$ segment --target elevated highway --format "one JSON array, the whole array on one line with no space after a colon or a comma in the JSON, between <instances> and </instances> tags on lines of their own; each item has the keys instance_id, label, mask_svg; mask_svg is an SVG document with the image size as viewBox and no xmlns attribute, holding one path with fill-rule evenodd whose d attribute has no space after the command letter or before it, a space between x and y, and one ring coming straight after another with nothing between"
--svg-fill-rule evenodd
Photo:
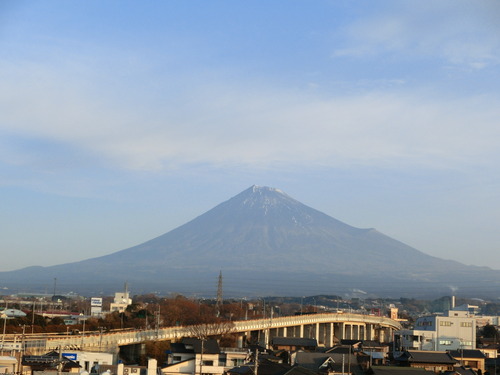
<instances>
[{"instance_id":1,"label":"elevated highway","mask_svg":"<svg viewBox=\"0 0 500 375\"><path fill-rule=\"evenodd\" d=\"M246 342L258 342L262 345L268 345L273 337L300 337L315 338L319 345L332 346L340 339L354 339L377 340L383 342L389 342L392 338L393 331L401 328L400 322L384 317L369 315L342 313L326 313L251 320L236 321L232 322L231 332L238 335L238 343L240 347ZM117 352L120 346L138 344L150 341L167 340L176 341L186 337L193 337L193 329L188 326L178 326L162 328L154 330L126 330L114 332L89 332L76 335L26 335L23 339L24 350L28 353L35 354L41 354L60 348L64 350L77 350ZM11 337L7 338L8 341L20 341L19 334L15 339ZM213 329L206 334L217 334Z\"/></svg>"}]
</instances>

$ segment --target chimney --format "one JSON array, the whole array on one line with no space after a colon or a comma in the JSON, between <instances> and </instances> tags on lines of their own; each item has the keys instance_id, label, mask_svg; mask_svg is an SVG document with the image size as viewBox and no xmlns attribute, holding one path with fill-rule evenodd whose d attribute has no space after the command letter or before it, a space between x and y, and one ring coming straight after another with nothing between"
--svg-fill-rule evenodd
<instances>
[{"instance_id":1,"label":"chimney","mask_svg":"<svg viewBox=\"0 0 500 375\"><path fill-rule=\"evenodd\" d=\"M455 307L455 296L451 296L451 309L453 310Z\"/></svg>"}]
</instances>

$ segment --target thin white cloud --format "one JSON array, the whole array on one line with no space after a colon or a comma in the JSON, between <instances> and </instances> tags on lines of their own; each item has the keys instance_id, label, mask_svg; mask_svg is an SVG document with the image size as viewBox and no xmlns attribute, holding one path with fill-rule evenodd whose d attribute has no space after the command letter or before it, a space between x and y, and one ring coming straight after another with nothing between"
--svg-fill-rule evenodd
<instances>
[{"instance_id":1,"label":"thin white cloud","mask_svg":"<svg viewBox=\"0 0 500 375\"><path fill-rule=\"evenodd\" d=\"M500 112L495 106L498 98L476 96L457 99L436 96L423 91L393 93L375 90L370 93L346 96L326 96L297 93L241 82L237 85L199 85L160 106L156 98L131 92L118 99L99 85L92 86L73 78L48 74L42 69L37 69L38 84L33 84L32 76L25 79L19 76L7 81L0 94L1 130L5 135L13 134L62 144L96 160L125 169L154 170L176 168L191 164L264 166L280 163L340 166L356 163L371 165L423 165L431 167L456 166L463 162L480 163L496 154L496 141L500 135L497 124ZM4 161L29 162L29 157L1 154ZM18 152L37 153L32 147ZM126 106L134 100L135 106Z\"/></svg>"},{"instance_id":2,"label":"thin white cloud","mask_svg":"<svg viewBox=\"0 0 500 375\"><path fill-rule=\"evenodd\" d=\"M366 14L345 27L339 47L335 49L334 56L352 56L357 57L389 53L398 54L399 58L406 57L412 59L416 57L427 58L441 58L449 63L479 69L500 63L500 25L497 20L500 15L500 2L492 0L476 2L462 0L446 0L437 2L407 1L389 1L390 7L382 7L370 14Z\"/></svg>"}]
</instances>

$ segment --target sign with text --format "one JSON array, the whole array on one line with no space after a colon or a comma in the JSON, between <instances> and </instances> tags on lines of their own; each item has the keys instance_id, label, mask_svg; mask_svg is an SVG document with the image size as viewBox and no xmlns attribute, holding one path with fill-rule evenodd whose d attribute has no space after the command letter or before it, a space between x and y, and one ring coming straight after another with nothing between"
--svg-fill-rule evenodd
<instances>
[{"instance_id":1,"label":"sign with text","mask_svg":"<svg viewBox=\"0 0 500 375\"><path fill-rule=\"evenodd\" d=\"M75 353L62 353L62 356L70 360L75 361L77 360L77 354Z\"/></svg>"}]
</instances>

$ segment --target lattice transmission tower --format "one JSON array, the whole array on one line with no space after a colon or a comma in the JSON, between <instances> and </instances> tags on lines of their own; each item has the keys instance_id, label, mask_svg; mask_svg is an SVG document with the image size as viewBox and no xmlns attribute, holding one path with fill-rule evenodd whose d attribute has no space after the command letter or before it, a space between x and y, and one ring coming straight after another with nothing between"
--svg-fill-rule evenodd
<instances>
[{"instance_id":1,"label":"lattice transmission tower","mask_svg":"<svg viewBox=\"0 0 500 375\"><path fill-rule=\"evenodd\" d=\"M217 294L216 305L217 317L221 316L220 315L223 303L223 281L222 272L221 270L219 276L218 281L218 285Z\"/></svg>"}]
</instances>

